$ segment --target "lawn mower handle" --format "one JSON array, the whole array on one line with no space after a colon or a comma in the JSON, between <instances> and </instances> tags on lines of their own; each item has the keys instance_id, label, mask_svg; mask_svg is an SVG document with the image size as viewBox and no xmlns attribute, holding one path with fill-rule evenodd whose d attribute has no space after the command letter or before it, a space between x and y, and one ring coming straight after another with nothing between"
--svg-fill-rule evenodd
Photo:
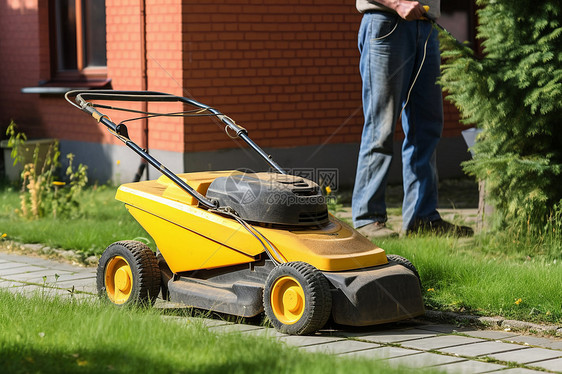
<instances>
[{"instance_id":1,"label":"lawn mower handle","mask_svg":"<svg viewBox=\"0 0 562 374\"><path fill-rule=\"evenodd\" d=\"M142 91L120 91L106 90L84 91L77 90L68 92L65 96L67 100L72 103L68 97L75 96L76 107L89 114L100 123L107 127L112 133L128 147L170 179L179 187L192 196L203 206L208 209L213 209L217 208L215 203L195 190L156 159L130 139L128 134L127 127L122 124L116 124L107 116L97 110L88 100L94 100L164 102L179 102L191 105L197 108L206 110L217 117L229 128L235 132L236 136L241 138L261 156L271 166L281 173L286 175L286 172L273 161L270 156L266 153L249 138L247 134L247 130L237 125L232 119L215 109L188 98L158 92Z\"/></svg>"},{"instance_id":2,"label":"lawn mower handle","mask_svg":"<svg viewBox=\"0 0 562 374\"><path fill-rule=\"evenodd\" d=\"M68 92L67 96L75 95L75 101L81 109L94 117L99 123L104 115L95 109L87 100L124 101L167 102L179 102L190 105L197 108L206 110L221 120L227 127L234 131L235 135L230 137L234 138L239 137L255 151L273 168L281 174L287 173L262 149L250 139L246 129L236 124L234 120L215 109L192 99L155 91L125 91L103 90L91 90L85 91L77 90ZM109 128L117 133L116 129L104 123Z\"/></svg>"}]
</instances>

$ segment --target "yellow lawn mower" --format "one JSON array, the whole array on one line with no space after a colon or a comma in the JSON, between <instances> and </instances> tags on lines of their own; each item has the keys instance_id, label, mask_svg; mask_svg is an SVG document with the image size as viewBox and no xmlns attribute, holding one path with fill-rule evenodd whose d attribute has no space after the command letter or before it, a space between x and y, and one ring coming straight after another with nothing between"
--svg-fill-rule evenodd
<instances>
[{"instance_id":1,"label":"yellow lawn mower","mask_svg":"<svg viewBox=\"0 0 562 374\"><path fill-rule=\"evenodd\" d=\"M116 199L123 202L130 213L152 237L158 248L157 255L144 243L133 241L122 241L111 244L101 256L97 272L97 286L100 296L118 305L141 303L152 304L160 293L164 299L194 307L244 317L252 317L264 312L277 330L289 334L310 334L322 328L331 317L337 325L362 326L392 322L415 317L424 313L419 276L414 266L404 258L386 253L351 227L328 213L326 199L317 183L302 177L288 174L248 137L247 131L221 112L191 99L158 92L96 90L68 92L66 98L71 104L91 115L127 146L163 174L158 179L125 184L118 188ZM218 119L232 135L241 139L260 155L273 171L256 173L236 170L195 172L175 175L130 139L125 123L115 124L109 117L98 110L103 108L135 112L147 117L164 115L177 116L207 115ZM100 104L101 101L124 102L165 102L180 103L189 110L172 113L154 113Z\"/></svg>"}]
</instances>

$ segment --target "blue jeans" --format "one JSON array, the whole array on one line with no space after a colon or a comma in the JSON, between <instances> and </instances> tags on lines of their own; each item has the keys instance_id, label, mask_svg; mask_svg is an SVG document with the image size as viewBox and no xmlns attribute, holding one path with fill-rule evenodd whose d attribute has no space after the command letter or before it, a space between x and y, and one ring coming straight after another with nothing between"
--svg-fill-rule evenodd
<instances>
[{"instance_id":1,"label":"blue jeans","mask_svg":"<svg viewBox=\"0 0 562 374\"><path fill-rule=\"evenodd\" d=\"M385 195L388 174L393 156L393 140L396 123L406 102L408 93L411 88L411 95L402 113L402 126L405 137L402 148L404 198L403 203L403 229L408 230L417 221L432 221L440 218L437 208L438 196L438 182L436 164L436 148L441 136L443 127L443 108L441 88L437 85L436 80L440 73L440 56L437 32L428 21L406 21L391 13L377 12L364 14L359 32L360 70L363 84L362 95L365 121L362 136L352 203L353 222L356 228L375 222L385 222L387 218ZM426 41L428 46L420 75L415 79L423 60Z\"/></svg>"}]
</instances>

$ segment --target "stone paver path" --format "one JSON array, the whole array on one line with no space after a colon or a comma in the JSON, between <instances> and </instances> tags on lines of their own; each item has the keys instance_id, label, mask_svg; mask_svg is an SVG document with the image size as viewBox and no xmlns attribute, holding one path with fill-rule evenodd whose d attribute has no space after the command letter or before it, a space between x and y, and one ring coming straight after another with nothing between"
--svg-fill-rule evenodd
<instances>
[{"instance_id":1,"label":"stone paver path","mask_svg":"<svg viewBox=\"0 0 562 374\"><path fill-rule=\"evenodd\" d=\"M391 366L411 368L430 368L447 373L500 373L505 374L562 373L562 340L519 334L511 332L462 328L444 324L436 324L425 321L414 321L399 325L389 325L360 329L338 330L325 330L312 336L287 336L272 329L253 325L239 324L213 319L174 317L162 317L177 323L202 323L211 331L218 333L229 333L250 334L268 337L309 352L319 352L348 357L358 357L384 361ZM95 269L69 265L41 258L10 254L0 252L0 287L11 292L20 293L47 292L70 298L96 298L95 284L96 280ZM159 307L167 307L163 302Z\"/></svg>"}]
</instances>

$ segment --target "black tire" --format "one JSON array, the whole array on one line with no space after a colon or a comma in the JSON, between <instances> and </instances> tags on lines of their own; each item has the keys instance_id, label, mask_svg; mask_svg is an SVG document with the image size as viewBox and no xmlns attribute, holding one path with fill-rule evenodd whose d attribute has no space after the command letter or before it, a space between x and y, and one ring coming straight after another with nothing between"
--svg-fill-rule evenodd
<instances>
[{"instance_id":1,"label":"black tire","mask_svg":"<svg viewBox=\"0 0 562 374\"><path fill-rule=\"evenodd\" d=\"M108 300L117 305L144 305L149 306L153 305L160 291L161 278L160 271L155 255L149 247L143 243L135 241L121 241L112 244L106 248L100 259L97 270L96 280L98 293L101 298ZM117 271L125 275L118 281ZM120 280L123 285L123 291L117 284Z\"/></svg>"},{"instance_id":2,"label":"black tire","mask_svg":"<svg viewBox=\"0 0 562 374\"><path fill-rule=\"evenodd\" d=\"M421 279L419 274L416 268L410 261L405 258L398 255L388 254L387 258L389 262L393 262L402 266L403 266L414 273L418 280L420 286L421 288Z\"/></svg>"},{"instance_id":3,"label":"black tire","mask_svg":"<svg viewBox=\"0 0 562 374\"><path fill-rule=\"evenodd\" d=\"M329 283L323 274L310 264L302 262L289 262L275 267L268 276L264 290L263 302L266 315L277 330L283 333L297 335L304 335L312 333L322 328L327 322L331 314L332 304L332 298ZM290 320L285 319L286 315L278 310L285 307L285 296L288 293L283 291L282 282L289 282L304 295L304 300L299 299L299 313Z\"/></svg>"}]
</instances>

